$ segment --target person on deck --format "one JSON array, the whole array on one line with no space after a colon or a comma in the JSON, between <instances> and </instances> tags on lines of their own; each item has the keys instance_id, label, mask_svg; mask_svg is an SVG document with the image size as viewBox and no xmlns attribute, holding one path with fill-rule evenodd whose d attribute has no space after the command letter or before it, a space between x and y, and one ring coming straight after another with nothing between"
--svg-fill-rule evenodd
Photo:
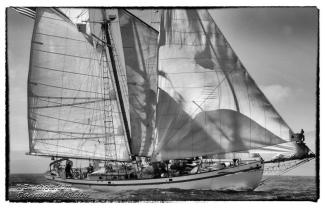
<instances>
[{"instance_id":1,"label":"person on deck","mask_svg":"<svg viewBox=\"0 0 325 208\"><path fill-rule=\"evenodd\" d=\"M67 161L66 167L65 168L66 178L73 178L72 171L71 173L72 169L72 162L71 161Z\"/></svg>"},{"instance_id":2,"label":"person on deck","mask_svg":"<svg viewBox=\"0 0 325 208\"><path fill-rule=\"evenodd\" d=\"M300 139L303 143L305 140L304 131L305 130L301 129L300 135Z\"/></svg>"},{"instance_id":3,"label":"person on deck","mask_svg":"<svg viewBox=\"0 0 325 208\"><path fill-rule=\"evenodd\" d=\"M89 174L93 172L94 172L94 168L92 164L91 165L91 162L87 168L87 173Z\"/></svg>"}]
</instances>

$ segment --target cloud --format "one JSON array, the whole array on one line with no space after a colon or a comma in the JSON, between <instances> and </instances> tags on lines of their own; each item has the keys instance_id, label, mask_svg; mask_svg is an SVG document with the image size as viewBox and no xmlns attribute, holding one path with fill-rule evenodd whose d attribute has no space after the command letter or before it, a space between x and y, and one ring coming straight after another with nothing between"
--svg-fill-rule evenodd
<instances>
[{"instance_id":1,"label":"cloud","mask_svg":"<svg viewBox=\"0 0 325 208\"><path fill-rule=\"evenodd\" d=\"M289 97L292 93L292 91L289 87L280 85L270 85L266 86L261 86L261 89L267 98L268 98L271 103L279 103L284 101L289 98Z\"/></svg>"}]
</instances>

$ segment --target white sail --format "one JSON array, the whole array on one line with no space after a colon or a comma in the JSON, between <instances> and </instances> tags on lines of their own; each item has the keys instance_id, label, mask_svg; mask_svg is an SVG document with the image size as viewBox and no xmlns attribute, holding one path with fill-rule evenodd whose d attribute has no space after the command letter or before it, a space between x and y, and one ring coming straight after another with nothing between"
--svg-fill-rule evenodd
<instances>
[{"instance_id":1,"label":"white sail","mask_svg":"<svg viewBox=\"0 0 325 208\"><path fill-rule=\"evenodd\" d=\"M130 110L131 143L133 154L140 156L152 156L153 144L155 129L155 119L157 99L157 46L158 32L148 25L143 22L133 15L125 10L118 10L120 27L124 53L128 87Z\"/></svg>"},{"instance_id":2,"label":"white sail","mask_svg":"<svg viewBox=\"0 0 325 208\"><path fill-rule=\"evenodd\" d=\"M88 36L78 31L76 26L64 15L57 10L53 9L42 8L37 10L37 14L33 36L28 84L28 112L30 143L30 152L33 153L65 157L74 157L104 159L129 160L127 145L124 139L124 134L120 126L114 126L114 134L108 136L104 126L104 114L108 111L104 107L104 102L108 100L116 103L116 97L112 91L109 96L104 96L103 85L103 68L108 67L108 63L104 56L103 52L94 48ZM116 151L116 158L109 158L105 149L105 140L108 137L115 137L117 146ZM113 112L114 117L118 117L118 109L113 108Z\"/></svg>"},{"instance_id":3,"label":"white sail","mask_svg":"<svg viewBox=\"0 0 325 208\"><path fill-rule=\"evenodd\" d=\"M154 157L158 160L191 157L209 154L217 154L231 152L246 151L275 145L291 141L291 130L269 102L249 75L234 52L231 48L207 11L190 9L178 10L173 10L164 11L161 22L159 46L159 91L157 117L158 142ZM281 147L290 152L290 148Z\"/></svg>"}]
</instances>

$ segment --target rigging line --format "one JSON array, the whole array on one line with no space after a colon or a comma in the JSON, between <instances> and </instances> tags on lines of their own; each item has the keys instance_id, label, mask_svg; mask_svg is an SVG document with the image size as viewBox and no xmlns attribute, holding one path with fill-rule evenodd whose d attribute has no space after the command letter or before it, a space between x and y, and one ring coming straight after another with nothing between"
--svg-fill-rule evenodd
<instances>
[{"instance_id":1,"label":"rigging line","mask_svg":"<svg viewBox=\"0 0 325 208\"><path fill-rule=\"evenodd\" d=\"M61 99L65 100L63 99L72 100L70 99L75 100L79 100L77 99L86 100L91 100L100 99L97 97L68 97L52 96L44 96L33 94L29 97L41 98L56 99Z\"/></svg>"},{"instance_id":2,"label":"rigging line","mask_svg":"<svg viewBox=\"0 0 325 208\"><path fill-rule=\"evenodd\" d=\"M97 111L101 111L101 112L105 110L106 109L100 109L90 108L82 106L72 106L70 107L85 109ZM62 104L58 102L54 102L52 101L46 100L39 98L39 100L50 103L58 104ZM29 108L32 109L34 108ZM114 112L117 113L119 112Z\"/></svg>"},{"instance_id":3,"label":"rigging line","mask_svg":"<svg viewBox=\"0 0 325 208\"><path fill-rule=\"evenodd\" d=\"M81 105L93 103L102 102L105 100L109 100L107 99L102 99L104 100L91 101L83 102L75 103L67 104L63 104L48 106L40 106L30 107L30 109L37 109L46 108L50 108L63 107L70 106L74 107L76 105Z\"/></svg>"},{"instance_id":4,"label":"rigging line","mask_svg":"<svg viewBox=\"0 0 325 208\"><path fill-rule=\"evenodd\" d=\"M43 15L42 18L45 18L57 21L65 22L66 23L72 24L74 23L66 22L68 21L62 19L58 19L50 17Z\"/></svg>"},{"instance_id":5,"label":"rigging line","mask_svg":"<svg viewBox=\"0 0 325 208\"><path fill-rule=\"evenodd\" d=\"M69 90L73 91L84 92L98 94L103 94L98 92L92 91L82 90L78 89L80 90L73 88L61 87L59 86L46 84L38 82L29 81L29 84L38 85L44 85L44 86L56 88L61 89Z\"/></svg>"},{"instance_id":6,"label":"rigging line","mask_svg":"<svg viewBox=\"0 0 325 208\"><path fill-rule=\"evenodd\" d=\"M84 125L86 125L100 127L105 127L103 126L97 125L85 123L75 121L63 119L50 116L42 115L43 114L33 113L36 114L38 116L49 118L54 119L61 120L67 122L79 124Z\"/></svg>"},{"instance_id":7,"label":"rigging line","mask_svg":"<svg viewBox=\"0 0 325 208\"><path fill-rule=\"evenodd\" d=\"M309 158L305 159L297 163L296 163L287 169L283 171L276 175L283 175L283 174L288 172L302 165L307 162L308 162L313 159L307 159ZM260 182L260 184L263 184L268 181L274 179L271 177L269 177L265 179Z\"/></svg>"},{"instance_id":8,"label":"rigging line","mask_svg":"<svg viewBox=\"0 0 325 208\"><path fill-rule=\"evenodd\" d=\"M67 37L61 36L50 34L40 33L42 32L38 32L34 34L45 36L52 37L54 37L63 39L76 41L80 42L89 43L85 40L81 40Z\"/></svg>"},{"instance_id":9,"label":"rigging line","mask_svg":"<svg viewBox=\"0 0 325 208\"><path fill-rule=\"evenodd\" d=\"M188 86L186 87L182 86L178 86L164 87L165 89L172 88L184 88L182 89L187 88L211 88L215 86L213 85L208 85L204 86L205 85L201 86ZM212 90L211 91L215 90L215 88Z\"/></svg>"},{"instance_id":10,"label":"rigging line","mask_svg":"<svg viewBox=\"0 0 325 208\"><path fill-rule=\"evenodd\" d=\"M71 134L61 133L60 132L60 137L61 135L66 136L70 138L79 138L79 136L72 136ZM36 136L38 137L34 137L37 138L42 137L40 136Z\"/></svg>"},{"instance_id":11,"label":"rigging line","mask_svg":"<svg viewBox=\"0 0 325 208\"><path fill-rule=\"evenodd\" d=\"M171 46L172 45L179 46L183 46L184 47L185 46L190 47L205 46L205 44L193 44L195 43L191 44L187 43L188 44L180 43L176 42L176 40L174 40L170 41Z\"/></svg>"},{"instance_id":12,"label":"rigging line","mask_svg":"<svg viewBox=\"0 0 325 208\"><path fill-rule=\"evenodd\" d=\"M106 110L104 109L90 108L82 106L72 106L70 107L79 108L92 110L96 111L94 110L98 111L102 111L102 112ZM43 99L39 98L39 100L50 103L57 104L61 104L60 102L56 102ZM111 111L114 113L119 113L119 111ZM115 100L110 100L113 101ZM100 103L99 101L98 103Z\"/></svg>"},{"instance_id":13,"label":"rigging line","mask_svg":"<svg viewBox=\"0 0 325 208\"><path fill-rule=\"evenodd\" d=\"M216 71L214 70L209 70L211 71L197 72L168 72L168 74L192 74L207 73L216 73ZM221 70L220 72L222 72Z\"/></svg>"},{"instance_id":14,"label":"rigging line","mask_svg":"<svg viewBox=\"0 0 325 208\"><path fill-rule=\"evenodd\" d=\"M133 18L140 22L140 23L144 25L151 30L158 34L160 32L157 30L149 24L144 21L140 18L134 14L133 13L133 12L126 10L128 9L123 9L123 11L127 14L129 14L127 15L132 17L130 18ZM119 22L121 21L119 20L118 20Z\"/></svg>"},{"instance_id":15,"label":"rigging line","mask_svg":"<svg viewBox=\"0 0 325 208\"><path fill-rule=\"evenodd\" d=\"M34 141L50 141L65 140L87 140L96 139L96 140L100 138L104 138L104 136L97 136L95 137L72 137L74 138L68 137L64 138L60 137L56 138L34 138Z\"/></svg>"},{"instance_id":16,"label":"rigging line","mask_svg":"<svg viewBox=\"0 0 325 208\"><path fill-rule=\"evenodd\" d=\"M217 32L209 32L205 33L204 31L181 31L173 30L172 33L182 33L186 34L186 33L201 34L215 35L219 35L219 33Z\"/></svg>"},{"instance_id":17,"label":"rigging line","mask_svg":"<svg viewBox=\"0 0 325 208\"><path fill-rule=\"evenodd\" d=\"M62 131L51 130L39 128L30 128L33 130L45 132L49 132L61 134L62 133L70 134L85 135L100 135L105 136L105 134L101 133L91 133L87 132L89 133L83 132L85 133L80 132L76 132Z\"/></svg>"},{"instance_id":18,"label":"rigging line","mask_svg":"<svg viewBox=\"0 0 325 208\"><path fill-rule=\"evenodd\" d=\"M168 60L175 60L184 59L193 60L193 57L173 57L171 58L160 58L159 60L163 61ZM209 57L201 58L197 57L199 58L194 58L198 60L203 60L208 59L206 60L210 60L214 57ZM235 60L237 59L229 58L221 58L218 60ZM178 45L176 44L170 44L173 45ZM222 69L220 66L219 69Z\"/></svg>"},{"instance_id":19,"label":"rigging line","mask_svg":"<svg viewBox=\"0 0 325 208\"><path fill-rule=\"evenodd\" d=\"M57 147L61 147L66 149L75 150L81 152L85 152L93 154L92 153L92 152L84 150L73 148L60 145L57 145L41 141L37 141L40 143L53 146Z\"/></svg>"},{"instance_id":20,"label":"rigging line","mask_svg":"<svg viewBox=\"0 0 325 208\"><path fill-rule=\"evenodd\" d=\"M101 139L105 139L105 136L98 136L94 137L76 137L70 138L72 137L61 138L63 137L55 138L34 138L34 141L50 141L65 140L90 140L94 139L97 140L101 138ZM120 136L123 134L113 134L116 136ZM110 136L112 136L111 134Z\"/></svg>"},{"instance_id":21,"label":"rigging line","mask_svg":"<svg viewBox=\"0 0 325 208\"><path fill-rule=\"evenodd\" d=\"M131 139L130 132L128 124L128 121L126 113L124 104L123 97L120 86L117 69L116 68L114 57L114 53L112 49L112 47L106 46L106 50L108 50L109 54L109 55L111 58L112 71L114 76L115 83L118 96L118 98L120 105L119 105L121 110L122 118L127 139L128 141L130 152L132 155ZM102 25L102 29L104 30L107 43L109 44L107 45L111 45L111 38L109 32L109 24L107 23ZM107 21L105 12L106 11L102 10L102 14L104 18L103 17L104 22ZM107 61L109 59L108 54L106 54Z\"/></svg>"},{"instance_id":22,"label":"rigging line","mask_svg":"<svg viewBox=\"0 0 325 208\"><path fill-rule=\"evenodd\" d=\"M57 153L55 151L46 149L47 152L52 152L56 153L56 154L51 155L46 153L39 153L35 152L28 154L31 155L36 156L53 157L51 156L65 158L76 159L87 160L87 161L91 160L104 161L110 161L121 162L130 161L129 159L127 160L115 160L108 158L110 159L105 159L105 157L103 154L102 156L94 153L93 151L89 156L85 156L79 153L80 154L71 155L67 155L67 152L59 152ZM76 155L78 156L75 156Z\"/></svg>"},{"instance_id":23,"label":"rigging line","mask_svg":"<svg viewBox=\"0 0 325 208\"><path fill-rule=\"evenodd\" d=\"M20 14L24 15L30 18L35 19L36 17L36 11L33 10L27 7L9 7L14 10Z\"/></svg>"},{"instance_id":24,"label":"rigging line","mask_svg":"<svg viewBox=\"0 0 325 208\"><path fill-rule=\"evenodd\" d=\"M75 17L78 19L85 14L86 14L87 10L88 9L82 9L81 13L77 16Z\"/></svg>"},{"instance_id":25,"label":"rigging line","mask_svg":"<svg viewBox=\"0 0 325 208\"><path fill-rule=\"evenodd\" d=\"M34 49L32 50L37 51L47 53L58 55L67 56L76 58L85 59L97 61L98 61L100 60L89 57L86 57L74 55L61 53L58 52L48 51L38 49Z\"/></svg>"},{"instance_id":26,"label":"rigging line","mask_svg":"<svg viewBox=\"0 0 325 208\"><path fill-rule=\"evenodd\" d=\"M34 65L32 66L40 69L44 69L54 71L60 72L73 74L85 76L100 78L100 77L95 75L87 74L76 72L61 70L51 68L38 66Z\"/></svg>"},{"instance_id":27,"label":"rigging line","mask_svg":"<svg viewBox=\"0 0 325 208\"><path fill-rule=\"evenodd\" d=\"M199 19L197 18L188 18L184 19L178 18L172 18L174 17L170 18L174 21L180 21L178 20L182 21L186 21L190 20L192 22L199 21ZM210 18L206 19L200 19L201 21L206 22L210 22ZM192 10L196 10L198 9L194 9Z\"/></svg>"}]
</instances>

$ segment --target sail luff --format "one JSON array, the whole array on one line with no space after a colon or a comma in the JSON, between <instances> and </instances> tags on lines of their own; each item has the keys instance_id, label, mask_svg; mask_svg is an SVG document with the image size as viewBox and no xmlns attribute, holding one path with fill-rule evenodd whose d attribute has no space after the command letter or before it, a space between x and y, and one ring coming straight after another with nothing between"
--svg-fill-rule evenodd
<instances>
[{"instance_id":1,"label":"sail luff","mask_svg":"<svg viewBox=\"0 0 325 208\"><path fill-rule=\"evenodd\" d=\"M34 151L33 148L32 142L33 140L32 131L30 131L31 127L32 126L30 122L34 121L32 119L31 121L30 111L29 109L31 105L31 90L28 81L27 82L27 88L26 86L27 92L27 123L28 127L29 143L29 151L30 153ZM31 69L32 64L33 52L33 42L35 41L36 25L37 25L39 21L38 14L38 10L36 7L35 12L33 30L31 42L31 46L30 53L29 69ZM31 72L31 70L28 70L28 76L27 80L29 80L30 80Z\"/></svg>"}]
</instances>

